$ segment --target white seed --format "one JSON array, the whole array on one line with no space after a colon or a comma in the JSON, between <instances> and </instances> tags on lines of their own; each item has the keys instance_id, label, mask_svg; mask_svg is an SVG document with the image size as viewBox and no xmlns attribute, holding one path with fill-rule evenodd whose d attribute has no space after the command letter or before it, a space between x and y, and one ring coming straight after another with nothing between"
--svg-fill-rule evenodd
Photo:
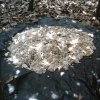
<instances>
[{"instance_id":1,"label":"white seed","mask_svg":"<svg viewBox=\"0 0 100 100\"><path fill-rule=\"evenodd\" d=\"M65 73L66 72L60 72L60 76L63 76Z\"/></svg>"},{"instance_id":2,"label":"white seed","mask_svg":"<svg viewBox=\"0 0 100 100\"><path fill-rule=\"evenodd\" d=\"M9 84L8 85L8 90L10 94L14 92L15 88L13 85Z\"/></svg>"},{"instance_id":3,"label":"white seed","mask_svg":"<svg viewBox=\"0 0 100 100\"><path fill-rule=\"evenodd\" d=\"M79 86L81 85L80 82L76 82L76 85Z\"/></svg>"},{"instance_id":4,"label":"white seed","mask_svg":"<svg viewBox=\"0 0 100 100\"><path fill-rule=\"evenodd\" d=\"M69 51L73 51L74 47L75 46L72 46L68 48Z\"/></svg>"},{"instance_id":5,"label":"white seed","mask_svg":"<svg viewBox=\"0 0 100 100\"><path fill-rule=\"evenodd\" d=\"M76 23L76 21L74 20L71 21L74 23Z\"/></svg>"},{"instance_id":6,"label":"white seed","mask_svg":"<svg viewBox=\"0 0 100 100\"><path fill-rule=\"evenodd\" d=\"M90 33L87 35L93 38L94 36L94 35Z\"/></svg>"},{"instance_id":7,"label":"white seed","mask_svg":"<svg viewBox=\"0 0 100 100\"><path fill-rule=\"evenodd\" d=\"M91 18L94 20L96 20L96 17Z\"/></svg>"},{"instance_id":8,"label":"white seed","mask_svg":"<svg viewBox=\"0 0 100 100\"><path fill-rule=\"evenodd\" d=\"M83 13L84 14L86 15L87 14L84 10Z\"/></svg>"},{"instance_id":9,"label":"white seed","mask_svg":"<svg viewBox=\"0 0 100 100\"><path fill-rule=\"evenodd\" d=\"M76 98L78 98L78 95L75 93L72 95Z\"/></svg>"},{"instance_id":10,"label":"white seed","mask_svg":"<svg viewBox=\"0 0 100 100\"><path fill-rule=\"evenodd\" d=\"M76 60L76 57L73 55L74 56L70 55L69 54L69 58L70 58L74 60Z\"/></svg>"},{"instance_id":11,"label":"white seed","mask_svg":"<svg viewBox=\"0 0 100 100\"><path fill-rule=\"evenodd\" d=\"M20 72L20 70L16 70L16 74L19 74Z\"/></svg>"},{"instance_id":12,"label":"white seed","mask_svg":"<svg viewBox=\"0 0 100 100\"><path fill-rule=\"evenodd\" d=\"M73 45L78 43L79 41L79 39L74 39L69 43L73 44Z\"/></svg>"},{"instance_id":13,"label":"white seed","mask_svg":"<svg viewBox=\"0 0 100 100\"><path fill-rule=\"evenodd\" d=\"M37 43L35 48L38 52L39 51L42 49L43 44L42 43L38 43L38 45Z\"/></svg>"},{"instance_id":14,"label":"white seed","mask_svg":"<svg viewBox=\"0 0 100 100\"><path fill-rule=\"evenodd\" d=\"M43 65L49 66L50 64L45 58L42 63L43 63Z\"/></svg>"},{"instance_id":15,"label":"white seed","mask_svg":"<svg viewBox=\"0 0 100 100\"><path fill-rule=\"evenodd\" d=\"M70 92L66 90L65 92L68 96L69 93Z\"/></svg>"},{"instance_id":16,"label":"white seed","mask_svg":"<svg viewBox=\"0 0 100 100\"><path fill-rule=\"evenodd\" d=\"M59 96L52 91L51 94L51 98L53 99L57 99L58 97Z\"/></svg>"}]
</instances>

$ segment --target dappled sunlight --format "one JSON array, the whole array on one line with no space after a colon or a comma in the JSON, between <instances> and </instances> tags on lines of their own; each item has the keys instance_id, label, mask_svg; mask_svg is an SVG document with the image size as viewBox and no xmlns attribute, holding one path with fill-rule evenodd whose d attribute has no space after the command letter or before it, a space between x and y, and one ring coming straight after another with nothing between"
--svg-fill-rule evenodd
<instances>
[{"instance_id":1,"label":"dappled sunlight","mask_svg":"<svg viewBox=\"0 0 100 100\"><path fill-rule=\"evenodd\" d=\"M23 32L16 34L13 38L13 42L9 43L11 44L9 47L10 55L7 59L8 62L12 62L13 64L18 65L19 65L21 68L23 64L25 64L30 67L26 68L37 72L38 73L39 73L42 71L43 74L46 70L54 71L57 69L59 69L60 71L61 68L68 69L69 65L70 65L73 63L78 63L80 59L84 56L91 56L94 51L95 47L93 43L93 33L89 33L85 32L80 28L79 30L75 28L70 28L72 29L65 27L67 28L60 26L46 26L48 25L40 26L40 25L36 28L31 28L30 30L26 30Z\"/></svg>"}]
</instances>

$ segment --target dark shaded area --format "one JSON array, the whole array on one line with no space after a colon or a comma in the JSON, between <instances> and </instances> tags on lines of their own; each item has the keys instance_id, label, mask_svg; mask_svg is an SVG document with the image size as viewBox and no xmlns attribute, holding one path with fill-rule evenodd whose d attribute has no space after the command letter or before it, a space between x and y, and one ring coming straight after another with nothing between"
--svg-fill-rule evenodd
<instances>
[{"instance_id":1,"label":"dark shaded area","mask_svg":"<svg viewBox=\"0 0 100 100\"><path fill-rule=\"evenodd\" d=\"M2 4L4 2L0 0L0 4Z\"/></svg>"},{"instance_id":2,"label":"dark shaded area","mask_svg":"<svg viewBox=\"0 0 100 100\"><path fill-rule=\"evenodd\" d=\"M100 0L98 2L98 5L96 11L96 16L100 22Z\"/></svg>"},{"instance_id":3,"label":"dark shaded area","mask_svg":"<svg viewBox=\"0 0 100 100\"><path fill-rule=\"evenodd\" d=\"M30 0L29 4L28 11L33 11L34 4L34 0Z\"/></svg>"},{"instance_id":4,"label":"dark shaded area","mask_svg":"<svg viewBox=\"0 0 100 100\"><path fill-rule=\"evenodd\" d=\"M0 50L1 50L0 55L0 61L1 79L0 79L4 84L3 88L4 90L5 100L31 100L28 98L33 98L37 100L100 100L100 31L97 30L88 26L79 25L84 28L82 29L87 32L93 32L94 34L94 42L96 49L92 56L87 57L83 57L78 64L73 64L68 68L70 69L65 71L64 69L58 70L54 71L56 72L51 72L47 71L46 73L42 74L38 74L25 69L18 68L14 68L14 65L9 65L4 59L4 53L5 51L1 48L3 48L2 44ZM39 24L43 26L46 25L52 25L52 22L55 22L55 20L50 18L46 18L42 20L34 25L29 23L30 24L25 24L15 26L17 27L12 28L12 30L8 32L4 32L0 34L0 43L3 43L4 46L7 47L7 41L12 39L12 35L13 36L19 32L21 32L29 27L36 27L38 23ZM10 84L15 87L15 90L11 93L9 93L9 89L8 84ZM16 75L16 71L18 70L22 71L21 72L16 79L14 76ZM56 20L62 22L64 28L65 20L65 19L61 20ZM77 27L78 21L75 25L76 29L79 29L79 27ZM69 23L69 29L70 27L71 29L70 25ZM65 74L60 74L63 73Z\"/></svg>"}]
</instances>

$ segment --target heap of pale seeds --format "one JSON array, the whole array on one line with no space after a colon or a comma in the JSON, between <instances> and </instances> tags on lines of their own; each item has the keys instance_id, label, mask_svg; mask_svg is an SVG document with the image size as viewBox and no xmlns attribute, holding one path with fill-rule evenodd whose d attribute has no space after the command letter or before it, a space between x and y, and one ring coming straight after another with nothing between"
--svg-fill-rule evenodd
<instances>
[{"instance_id":1,"label":"heap of pale seeds","mask_svg":"<svg viewBox=\"0 0 100 100\"><path fill-rule=\"evenodd\" d=\"M29 29L17 34L13 37L13 40L10 44L9 48L8 48L10 52L8 54L9 54L9 58L6 52L6 54L4 54L8 57L6 58L8 62L13 64L17 67L23 67L29 69L38 73L43 73L47 71L45 70L54 71L57 69L61 70L59 69L63 68L67 70L70 64L71 65L73 63L78 63L80 59L84 56L90 56L95 48L94 44L93 43L93 34L88 33L81 30L78 30L74 28L65 28L61 26L48 26L44 25L46 26L38 26L37 28L33 28Z\"/></svg>"}]
</instances>

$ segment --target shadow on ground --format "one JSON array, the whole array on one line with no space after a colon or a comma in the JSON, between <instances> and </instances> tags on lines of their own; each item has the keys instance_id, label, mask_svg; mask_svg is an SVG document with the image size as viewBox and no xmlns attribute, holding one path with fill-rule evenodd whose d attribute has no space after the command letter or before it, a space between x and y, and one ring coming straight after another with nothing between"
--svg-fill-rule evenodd
<instances>
[{"instance_id":1,"label":"shadow on ground","mask_svg":"<svg viewBox=\"0 0 100 100\"><path fill-rule=\"evenodd\" d=\"M2 83L5 100L99 100L100 98L100 31L99 31L88 26L84 26L77 22L78 23L71 23L73 22L69 19L70 20L62 19L58 21L64 24L62 25L69 24L67 25L69 28L73 28L69 25L71 24L77 29L83 28L83 31L90 32L92 32L94 35L94 42L96 49L93 54L92 56L87 57L83 57L78 64L72 64L69 68L69 69L65 71L64 69L58 70L54 71L56 72L51 72L47 71L46 73L42 74L38 74L34 72L25 69L19 68L14 68L13 65L11 67L4 59L4 52L7 52L7 43L9 39L10 41L15 34L24 30L28 27L36 27L36 25L37 23L41 25L52 25L52 23L54 23L53 25L57 25L54 20L50 18L47 18L42 20L38 23L38 22L34 24L28 24L18 25L13 28L12 29L12 30L8 32L4 32L0 34L0 72L1 70L0 82ZM19 70L19 74L17 78L14 78L14 77Z\"/></svg>"}]
</instances>

